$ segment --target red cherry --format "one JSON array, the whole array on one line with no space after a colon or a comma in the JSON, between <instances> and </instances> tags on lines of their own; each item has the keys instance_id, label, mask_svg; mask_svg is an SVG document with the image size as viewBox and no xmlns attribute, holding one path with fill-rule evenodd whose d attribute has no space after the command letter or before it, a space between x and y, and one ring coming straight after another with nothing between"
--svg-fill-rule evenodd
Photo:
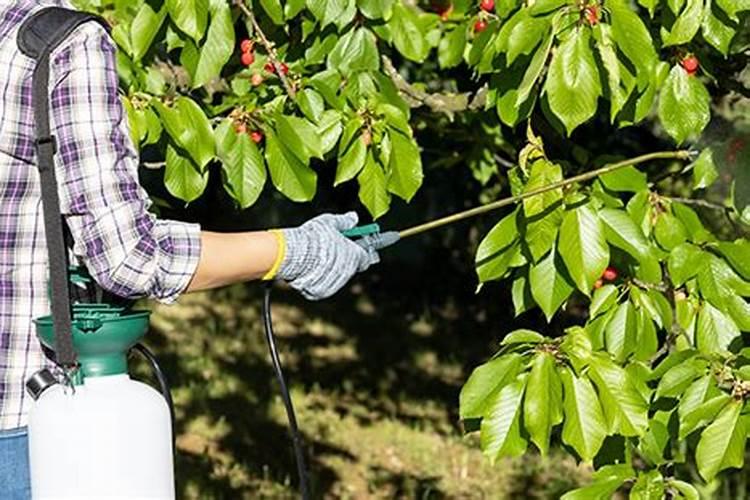
<instances>
[{"instance_id":1,"label":"red cherry","mask_svg":"<svg viewBox=\"0 0 750 500\"><path fill-rule=\"evenodd\" d=\"M610 267L607 267L602 276L603 279L610 282L616 280L618 276L618 272L616 268L612 266L608 266Z\"/></svg>"},{"instance_id":2,"label":"red cherry","mask_svg":"<svg viewBox=\"0 0 750 500\"><path fill-rule=\"evenodd\" d=\"M680 63L684 69L688 74L688 75L692 75L696 73L700 65L699 60L693 55L689 55L683 59Z\"/></svg>"},{"instance_id":3,"label":"red cherry","mask_svg":"<svg viewBox=\"0 0 750 500\"><path fill-rule=\"evenodd\" d=\"M241 61L244 66L248 66L252 65L255 60L255 56L253 52L244 52L241 57Z\"/></svg>"},{"instance_id":4,"label":"red cherry","mask_svg":"<svg viewBox=\"0 0 750 500\"><path fill-rule=\"evenodd\" d=\"M480 19L476 21L474 25L474 29L475 33L480 33L486 30L487 26L487 22L482 19Z\"/></svg>"},{"instance_id":5,"label":"red cherry","mask_svg":"<svg viewBox=\"0 0 750 500\"><path fill-rule=\"evenodd\" d=\"M252 51L254 46L254 42L248 39L245 39L241 42L240 47L242 52L248 52Z\"/></svg>"},{"instance_id":6,"label":"red cherry","mask_svg":"<svg viewBox=\"0 0 750 500\"><path fill-rule=\"evenodd\" d=\"M453 13L454 7L452 3L447 6L448 7L442 8L437 10L438 15L439 14L442 21L447 21L452 13Z\"/></svg>"},{"instance_id":7,"label":"red cherry","mask_svg":"<svg viewBox=\"0 0 750 500\"><path fill-rule=\"evenodd\" d=\"M601 17L600 10L598 5L587 6L584 10L584 16L587 22L592 26L596 25L599 21Z\"/></svg>"},{"instance_id":8,"label":"red cherry","mask_svg":"<svg viewBox=\"0 0 750 500\"><path fill-rule=\"evenodd\" d=\"M262 75L258 73L254 73L251 77L250 81L252 85L257 87L263 83L264 79Z\"/></svg>"},{"instance_id":9,"label":"red cherry","mask_svg":"<svg viewBox=\"0 0 750 500\"><path fill-rule=\"evenodd\" d=\"M480 9L481 9L487 12L494 10L495 5L495 1L493 0L481 0L480 5Z\"/></svg>"},{"instance_id":10,"label":"red cherry","mask_svg":"<svg viewBox=\"0 0 750 500\"><path fill-rule=\"evenodd\" d=\"M289 72L289 68L286 63L282 63L284 62L280 63L282 73L286 76Z\"/></svg>"},{"instance_id":11,"label":"red cherry","mask_svg":"<svg viewBox=\"0 0 750 500\"><path fill-rule=\"evenodd\" d=\"M594 289L598 289L602 287L603 285L603 281L600 279L596 281L594 285Z\"/></svg>"},{"instance_id":12,"label":"red cherry","mask_svg":"<svg viewBox=\"0 0 750 500\"><path fill-rule=\"evenodd\" d=\"M251 132L250 133L250 137L253 142L257 144L258 144L263 141L264 137L263 133L261 131L255 130Z\"/></svg>"}]
</instances>

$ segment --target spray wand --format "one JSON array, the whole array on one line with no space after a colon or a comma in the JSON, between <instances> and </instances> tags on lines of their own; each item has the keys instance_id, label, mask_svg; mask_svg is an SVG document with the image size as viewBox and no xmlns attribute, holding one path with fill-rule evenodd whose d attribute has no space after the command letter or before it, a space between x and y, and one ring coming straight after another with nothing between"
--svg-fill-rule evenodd
<instances>
[{"instance_id":1,"label":"spray wand","mask_svg":"<svg viewBox=\"0 0 750 500\"><path fill-rule=\"evenodd\" d=\"M689 150L678 150L649 153L626 160L608 164L600 168L514 196L502 199L398 231L381 231L379 224L375 223L361 226L343 232L344 235L369 248L382 249L392 245L404 238L420 234L486 213L550 191L563 188L576 183L586 181L616 171L625 167L660 159L688 160L696 156L696 152ZM271 311L271 285L265 291L262 311L265 331L274 370L281 387L282 397L289 422L299 479L302 500L310 500L309 477L292 401L284 377L274 339Z\"/></svg>"}]
</instances>

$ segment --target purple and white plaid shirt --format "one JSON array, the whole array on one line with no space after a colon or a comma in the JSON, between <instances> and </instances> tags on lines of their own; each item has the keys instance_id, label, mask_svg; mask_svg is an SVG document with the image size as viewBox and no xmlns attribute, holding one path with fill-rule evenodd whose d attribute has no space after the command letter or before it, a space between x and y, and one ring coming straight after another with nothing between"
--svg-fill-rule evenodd
<instances>
[{"instance_id":1,"label":"purple and white plaid shirt","mask_svg":"<svg viewBox=\"0 0 750 500\"><path fill-rule=\"evenodd\" d=\"M80 27L53 55L50 80L52 129L58 144L56 167L61 207L74 238L73 256L85 265L101 286L121 296L132 297L148 296L164 302L172 302L185 290L197 266L200 252L200 229L198 225L156 219L147 210L151 202L137 180L138 157L129 135L126 115L119 99L114 47L105 31L93 22ZM62 0L15 0L0 2L0 174L0 430L24 426L30 402L23 385L31 374L48 364L35 335L32 319L49 313L47 291L48 271L38 172L35 163L31 75L35 64L18 50L16 43L18 28L31 12L46 5L70 6Z\"/></svg>"}]
</instances>

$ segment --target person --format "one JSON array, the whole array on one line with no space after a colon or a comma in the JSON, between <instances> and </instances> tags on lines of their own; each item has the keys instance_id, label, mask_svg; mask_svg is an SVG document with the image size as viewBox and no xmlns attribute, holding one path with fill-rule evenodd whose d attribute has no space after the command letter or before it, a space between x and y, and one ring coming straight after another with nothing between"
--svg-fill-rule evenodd
<instances>
[{"instance_id":1,"label":"person","mask_svg":"<svg viewBox=\"0 0 750 500\"><path fill-rule=\"evenodd\" d=\"M320 215L298 227L277 230L221 234L202 230L199 225L158 219L148 211L150 200L137 180L138 156L129 134L127 116L119 99L115 57L116 49L105 29L93 22L81 26L52 54L50 78L50 118L57 145L55 164L61 210L74 241L70 258L82 263L101 287L116 295L129 298L148 297L170 304L184 293L258 279L283 279L310 300L326 298L344 286L353 275L378 261L377 252L352 242L340 233L357 225L356 213ZM50 313L47 292L48 272L38 170L35 163L31 76L35 62L19 52L16 39L18 28L29 15L45 6L72 7L63 0L14 0L0 4L0 111L0 500L23 499L30 497L26 425L31 398L23 390L27 377L50 364L37 340L32 319Z\"/></svg>"}]
</instances>

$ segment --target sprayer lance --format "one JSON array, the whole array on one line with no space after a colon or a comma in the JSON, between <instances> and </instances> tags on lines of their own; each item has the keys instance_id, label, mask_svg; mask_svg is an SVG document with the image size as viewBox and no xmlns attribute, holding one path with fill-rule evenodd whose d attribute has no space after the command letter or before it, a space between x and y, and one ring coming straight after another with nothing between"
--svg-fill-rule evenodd
<instances>
[{"instance_id":1,"label":"sprayer lance","mask_svg":"<svg viewBox=\"0 0 750 500\"><path fill-rule=\"evenodd\" d=\"M607 164L601 168L576 176L515 196L509 197L453 214L402 230L381 232L378 224L374 223L354 228L343 232L345 236L355 239L358 244L379 250L394 244L403 238L419 234L470 218L507 206L517 203L526 199L577 183L586 181L623 168L659 159L672 159L686 161L694 158L698 152L691 150L680 150L676 151L665 151L651 153L614 163Z\"/></svg>"}]
</instances>

